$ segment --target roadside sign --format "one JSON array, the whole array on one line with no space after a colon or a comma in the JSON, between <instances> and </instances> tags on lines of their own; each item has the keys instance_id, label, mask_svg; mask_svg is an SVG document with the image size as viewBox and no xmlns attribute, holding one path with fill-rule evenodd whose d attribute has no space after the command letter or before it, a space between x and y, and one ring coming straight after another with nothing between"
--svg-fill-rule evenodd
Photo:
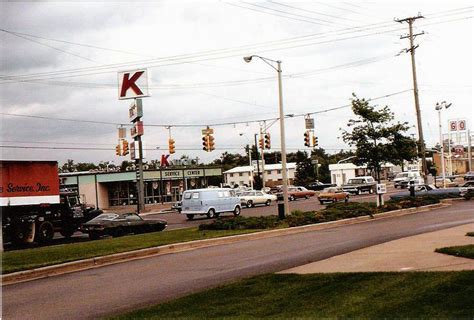
<instances>
[{"instance_id":1,"label":"roadside sign","mask_svg":"<svg viewBox=\"0 0 474 320\"><path fill-rule=\"evenodd\" d=\"M213 128L209 128L205 129L202 129L202 134L205 135L210 134L214 134L214 132Z\"/></svg>"},{"instance_id":2,"label":"roadside sign","mask_svg":"<svg viewBox=\"0 0 474 320\"><path fill-rule=\"evenodd\" d=\"M449 123L449 130L451 131L455 131L459 130L457 128L457 121L455 120L450 120Z\"/></svg>"},{"instance_id":3,"label":"roadside sign","mask_svg":"<svg viewBox=\"0 0 474 320\"><path fill-rule=\"evenodd\" d=\"M466 120L462 119L463 120L459 120L457 126L459 131L463 131L467 130L466 125Z\"/></svg>"},{"instance_id":4,"label":"roadside sign","mask_svg":"<svg viewBox=\"0 0 474 320\"><path fill-rule=\"evenodd\" d=\"M308 129L314 129L314 119L312 118L306 118L305 121L305 128Z\"/></svg>"},{"instance_id":5,"label":"roadside sign","mask_svg":"<svg viewBox=\"0 0 474 320\"><path fill-rule=\"evenodd\" d=\"M458 145L454 146L454 152L456 157L460 157L464 156L464 146L462 145Z\"/></svg>"},{"instance_id":6,"label":"roadside sign","mask_svg":"<svg viewBox=\"0 0 474 320\"><path fill-rule=\"evenodd\" d=\"M131 129L131 137L134 138L138 136L140 136L144 134L143 122L142 121L138 121L136 122L135 122L133 127Z\"/></svg>"},{"instance_id":7,"label":"roadside sign","mask_svg":"<svg viewBox=\"0 0 474 320\"><path fill-rule=\"evenodd\" d=\"M377 184L376 187L376 193L379 194L383 194L387 193L386 184Z\"/></svg>"},{"instance_id":8,"label":"roadside sign","mask_svg":"<svg viewBox=\"0 0 474 320\"><path fill-rule=\"evenodd\" d=\"M146 68L139 70L118 72L118 78L119 100L132 99L149 96L148 89L148 77Z\"/></svg>"},{"instance_id":9,"label":"roadside sign","mask_svg":"<svg viewBox=\"0 0 474 320\"><path fill-rule=\"evenodd\" d=\"M142 99L135 99L135 101L130 105L129 110L129 118L130 122L134 122L139 118L143 117Z\"/></svg>"}]
</instances>

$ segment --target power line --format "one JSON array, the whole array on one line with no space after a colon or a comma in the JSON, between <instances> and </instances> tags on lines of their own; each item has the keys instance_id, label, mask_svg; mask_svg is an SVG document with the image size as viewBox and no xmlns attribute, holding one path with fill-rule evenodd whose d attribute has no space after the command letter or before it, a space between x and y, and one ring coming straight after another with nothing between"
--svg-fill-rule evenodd
<instances>
[{"instance_id":1,"label":"power line","mask_svg":"<svg viewBox=\"0 0 474 320\"><path fill-rule=\"evenodd\" d=\"M147 124L143 126L150 127L192 127L219 126L229 126L239 124L262 123L260 122L266 121L279 120L279 117L270 118L253 120L231 122L211 123L212 120L206 123L198 124ZM58 118L52 117L42 116L26 115L9 113L5 113L1 112L0 115L7 116L30 118L46 120L61 121L66 121L79 123L84 123L101 124L119 126L131 126L131 124L125 123L116 123L110 122L89 120L77 119ZM322 110L306 112L289 116L285 116L285 118L290 118L303 117L307 115L317 114L324 113L341 109L350 107L352 105L350 104L334 107ZM412 89L408 89L400 91L369 99L366 101L374 101L386 98L404 93L413 90Z\"/></svg>"}]
</instances>

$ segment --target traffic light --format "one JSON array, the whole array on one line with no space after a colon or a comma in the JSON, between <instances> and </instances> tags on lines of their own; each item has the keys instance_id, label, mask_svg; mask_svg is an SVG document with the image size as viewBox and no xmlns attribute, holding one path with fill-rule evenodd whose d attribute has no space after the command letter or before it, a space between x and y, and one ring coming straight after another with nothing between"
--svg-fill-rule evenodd
<instances>
[{"instance_id":1,"label":"traffic light","mask_svg":"<svg viewBox=\"0 0 474 320\"><path fill-rule=\"evenodd\" d=\"M318 145L318 138L315 136L313 136L313 147L317 147Z\"/></svg>"},{"instance_id":2,"label":"traffic light","mask_svg":"<svg viewBox=\"0 0 474 320\"><path fill-rule=\"evenodd\" d=\"M208 140L209 136L208 135L204 135L202 138L203 143L202 141L203 148L202 149L206 151L209 151L209 145Z\"/></svg>"},{"instance_id":3,"label":"traffic light","mask_svg":"<svg viewBox=\"0 0 474 320\"><path fill-rule=\"evenodd\" d=\"M121 152L121 147L119 143L117 146L116 144L116 155L121 156L122 155Z\"/></svg>"},{"instance_id":4,"label":"traffic light","mask_svg":"<svg viewBox=\"0 0 474 320\"><path fill-rule=\"evenodd\" d=\"M310 132L308 131L307 130L304 134L304 144L306 147L310 147Z\"/></svg>"},{"instance_id":5,"label":"traffic light","mask_svg":"<svg viewBox=\"0 0 474 320\"><path fill-rule=\"evenodd\" d=\"M122 155L125 156L129 154L129 145L127 140L121 140L122 142Z\"/></svg>"},{"instance_id":6,"label":"traffic light","mask_svg":"<svg viewBox=\"0 0 474 320\"><path fill-rule=\"evenodd\" d=\"M169 152L170 154L174 154L175 152L175 143L174 139L170 138L169 138L168 142L169 146Z\"/></svg>"},{"instance_id":7,"label":"traffic light","mask_svg":"<svg viewBox=\"0 0 474 320\"><path fill-rule=\"evenodd\" d=\"M261 136L259 139L259 147L260 149L264 149L265 145L264 147L264 140Z\"/></svg>"},{"instance_id":8,"label":"traffic light","mask_svg":"<svg viewBox=\"0 0 474 320\"><path fill-rule=\"evenodd\" d=\"M266 133L264 137L264 145L265 149L269 149L271 148L271 144L270 135L269 133Z\"/></svg>"},{"instance_id":9,"label":"traffic light","mask_svg":"<svg viewBox=\"0 0 474 320\"><path fill-rule=\"evenodd\" d=\"M210 135L208 137L208 151L210 152L214 150L215 150L214 136Z\"/></svg>"}]
</instances>

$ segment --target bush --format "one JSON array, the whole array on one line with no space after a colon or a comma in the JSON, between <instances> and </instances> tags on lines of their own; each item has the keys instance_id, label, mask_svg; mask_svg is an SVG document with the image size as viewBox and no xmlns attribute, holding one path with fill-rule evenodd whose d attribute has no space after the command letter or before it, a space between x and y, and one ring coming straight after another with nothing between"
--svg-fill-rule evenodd
<instances>
[{"instance_id":1,"label":"bush","mask_svg":"<svg viewBox=\"0 0 474 320\"><path fill-rule=\"evenodd\" d=\"M199 226L199 230L230 230L253 229L268 229L277 227L282 223L279 221L277 216L246 217L238 216L239 217L222 218L218 218L213 222L209 224L202 224Z\"/></svg>"}]
</instances>

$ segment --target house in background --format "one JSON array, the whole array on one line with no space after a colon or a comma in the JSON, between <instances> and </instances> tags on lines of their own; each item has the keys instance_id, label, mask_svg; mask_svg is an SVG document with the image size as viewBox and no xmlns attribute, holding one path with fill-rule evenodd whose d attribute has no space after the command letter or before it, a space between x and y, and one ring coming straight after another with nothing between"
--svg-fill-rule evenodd
<instances>
[{"instance_id":1,"label":"house in background","mask_svg":"<svg viewBox=\"0 0 474 320\"><path fill-rule=\"evenodd\" d=\"M233 168L227 171L223 172L224 176L224 180L226 184L232 186L236 185L241 186L250 186L250 180L252 177L252 173L257 176L257 169L256 165L254 166L242 166ZM282 164L266 164L264 168L265 172L265 187L271 187L277 185L282 185ZM296 167L296 163L287 163L288 179L288 184L293 184L295 175Z\"/></svg>"}]
</instances>

